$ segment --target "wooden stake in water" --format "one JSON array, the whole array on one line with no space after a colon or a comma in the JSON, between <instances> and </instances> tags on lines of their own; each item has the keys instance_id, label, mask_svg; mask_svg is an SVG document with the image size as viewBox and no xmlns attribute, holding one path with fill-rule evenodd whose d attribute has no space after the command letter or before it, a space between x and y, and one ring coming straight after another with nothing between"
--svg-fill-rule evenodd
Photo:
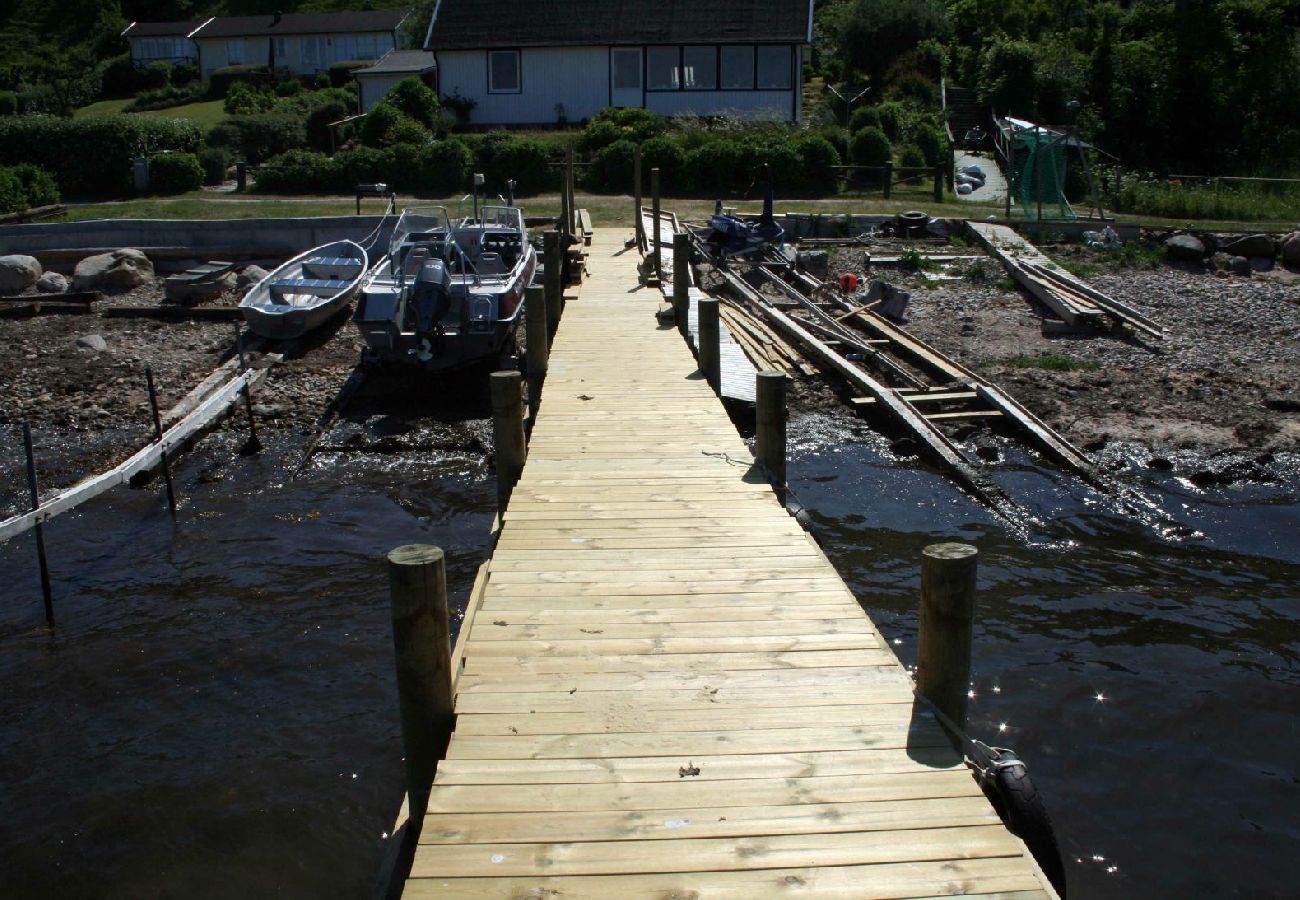
<instances>
[{"instance_id":1,"label":"wooden stake in water","mask_svg":"<svg viewBox=\"0 0 1300 900\"><path fill-rule=\"evenodd\" d=\"M918 659L916 678L917 691L960 727L965 726L970 677L973 623L978 552L974 546L960 543L940 543L924 547L922 559Z\"/></svg>"},{"instance_id":2,"label":"wooden stake in water","mask_svg":"<svg viewBox=\"0 0 1300 900\"><path fill-rule=\"evenodd\" d=\"M699 367L709 385L720 395L721 391L720 382L720 320L719 303L716 298L700 298L697 302L697 353Z\"/></svg>"},{"instance_id":3,"label":"wooden stake in water","mask_svg":"<svg viewBox=\"0 0 1300 900\"><path fill-rule=\"evenodd\" d=\"M499 371L491 374L489 381L493 415L494 453L497 478L498 510L503 517L513 489L520 477L526 460L526 446L523 427L523 417L520 373L516 371Z\"/></svg>"},{"instance_id":4,"label":"wooden stake in water","mask_svg":"<svg viewBox=\"0 0 1300 900\"><path fill-rule=\"evenodd\" d=\"M262 448L256 430L255 419L252 407L251 392L251 378L244 388L244 396L245 406L249 428L249 439L240 452L247 454L253 454L259 452ZM242 345L242 333L241 324L237 319L234 324L235 332L235 344L239 359L240 372L243 373L247 371L246 363Z\"/></svg>"},{"instance_id":5,"label":"wooden stake in water","mask_svg":"<svg viewBox=\"0 0 1300 900\"><path fill-rule=\"evenodd\" d=\"M153 376L151 367L146 367L145 371L149 398L155 430L155 441L161 445L163 440L163 431ZM177 509L173 481L167 456L167 449L163 447L160 456L161 466L164 478L168 503L171 516L175 518Z\"/></svg>"},{"instance_id":6,"label":"wooden stake in water","mask_svg":"<svg viewBox=\"0 0 1300 900\"><path fill-rule=\"evenodd\" d=\"M43 532L43 526L39 521L34 525L34 530L43 595L46 621L48 625L54 626L51 583L48 568ZM31 507L34 511L39 508L39 492L33 445L30 424L25 422L23 426L23 433Z\"/></svg>"},{"instance_id":7,"label":"wooden stake in water","mask_svg":"<svg viewBox=\"0 0 1300 900\"><path fill-rule=\"evenodd\" d=\"M758 462L764 467L781 502L785 503L786 493L786 379L784 373L777 371L764 371L756 374L756 414L755 451Z\"/></svg>"}]
</instances>

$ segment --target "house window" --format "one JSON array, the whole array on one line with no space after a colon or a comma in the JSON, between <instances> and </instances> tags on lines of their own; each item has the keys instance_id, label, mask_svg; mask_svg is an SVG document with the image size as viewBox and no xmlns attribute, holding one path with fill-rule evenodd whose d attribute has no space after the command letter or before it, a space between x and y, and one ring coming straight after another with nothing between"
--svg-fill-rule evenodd
<instances>
[{"instance_id":1,"label":"house window","mask_svg":"<svg viewBox=\"0 0 1300 900\"><path fill-rule=\"evenodd\" d=\"M615 49L612 54L613 74L613 90L641 90L641 80L642 74L640 49Z\"/></svg>"},{"instance_id":2,"label":"house window","mask_svg":"<svg viewBox=\"0 0 1300 900\"><path fill-rule=\"evenodd\" d=\"M226 52L226 59L227 65L243 65L245 62L245 42L243 38L231 39L225 42Z\"/></svg>"},{"instance_id":3,"label":"house window","mask_svg":"<svg viewBox=\"0 0 1300 900\"><path fill-rule=\"evenodd\" d=\"M678 47L649 47L647 51L647 89L652 90L678 90L680 83L679 65L680 55Z\"/></svg>"},{"instance_id":4,"label":"house window","mask_svg":"<svg viewBox=\"0 0 1300 900\"><path fill-rule=\"evenodd\" d=\"M683 50L683 75L684 84L687 89L702 90L714 90L717 86L717 48L712 46L702 47L687 46Z\"/></svg>"},{"instance_id":5,"label":"house window","mask_svg":"<svg viewBox=\"0 0 1300 900\"><path fill-rule=\"evenodd\" d=\"M757 88L762 89L773 89L788 90L792 87L791 56L790 47L759 47L757 53Z\"/></svg>"},{"instance_id":6,"label":"house window","mask_svg":"<svg viewBox=\"0 0 1300 900\"><path fill-rule=\"evenodd\" d=\"M520 64L520 52L516 50L507 51L489 51L488 58L489 80L488 93L521 93Z\"/></svg>"},{"instance_id":7,"label":"house window","mask_svg":"<svg viewBox=\"0 0 1300 900\"><path fill-rule=\"evenodd\" d=\"M754 86L754 46L726 46L721 49L721 88L728 89L751 90Z\"/></svg>"},{"instance_id":8,"label":"house window","mask_svg":"<svg viewBox=\"0 0 1300 900\"><path fill-rule=\"evenodd\" d=\"M273 37L275 57L277 61L277 65L284 65L284 61L286 57L286 40L282 37Z\"/></svg>"}]
</instances>

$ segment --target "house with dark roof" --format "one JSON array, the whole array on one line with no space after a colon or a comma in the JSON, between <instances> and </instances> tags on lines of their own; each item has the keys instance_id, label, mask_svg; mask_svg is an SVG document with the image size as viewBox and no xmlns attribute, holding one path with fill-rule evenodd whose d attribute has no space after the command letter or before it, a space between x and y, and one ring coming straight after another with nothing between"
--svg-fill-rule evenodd
<instances>
[{"instance_id":1,"label":"house with dark roof","mask_svg":"<svg viewBox=\"0 0 1300 900\"><path fill-rule=\"evenodd\" d=\"M197 45L201 75L206 80L218 69L238 65L271 66L298 75L308 75L327 70L335 63L376 60L402 43L400 27L408 12L387 10L364 10L344 12L215 17L200 25L190 36Z\"/></svg>"},{"instance_id":2,"label":"house with dark roof","mask_svg":"<svg viewBox=\"0 0 1300 900\"><path fill-rule=\"evenodd\" d=\"M362 112L367 112L386 95L389 90L405 78L415 77L436 90L436 63L431 52L417 49L392 50L374 64L352 72L358 84L359 103Z\"/></svg>"},{"instance_id":3,"label":"house with dark roof","mask_svg":"<svg viewBox=\"0 0 1300 900\"><path fill-rule=\"evenodd\" d=\"M732 115L797 120L801 113L801 62L811 41L812 0L730 0L714 3L686 0L438 0L424 43L436 60L440 93L474 100L470 123L478 126L550 124L587 119L604 107L640 107L664 114Z\"/></svg>"},{"instance_id":4,"label":"house with dark roof","mask_svg":"<svg viewBox=\"0 0 1300 900\"><path fill-rule=\"evenodd\" d=\"M164 62L174 64L196 64L198 59L198 48L189 35L204 24L203 20L179 22L132 22L121 34L128 42L133 63L138 69L155 62Z\"/></svg>"}]
</instances>

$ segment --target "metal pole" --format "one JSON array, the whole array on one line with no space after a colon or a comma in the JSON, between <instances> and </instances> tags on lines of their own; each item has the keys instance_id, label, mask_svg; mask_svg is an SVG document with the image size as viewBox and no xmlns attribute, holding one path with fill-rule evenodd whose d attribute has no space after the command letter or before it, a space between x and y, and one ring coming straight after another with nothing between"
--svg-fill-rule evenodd
<instances>
[{"instance_id":1,"label":"metal pole","mask_svg":"<svg viewBox=\"0 0 1300 900\"><path fill-rule=\"evenodd\" d=\"M395 548L388 555L391 610L402 735L405 756L410 818L419 823L427 808L428 797L438 762L445 756L453 726L454 709L444 551L431 545L406 545Z\"/></svg>"},{"instance_id":2,"label":"metal pole","mask_svg":"<svg viewBox=\"0 0 1300 900\"><path fill-rule=\"evenodd\" d=\"M163 431L153 376L151 367L146 367L145 371L149 398L155 430L155 439L161 448L160 460L165 483L167 497L170 513L175 519L177 508L174 491L174 487L167 455L167 448L163 445Z\"/></svg>"},{"instance_id":3,"label":"metal pole","mask_svg":"<svg viewBox=\"0 0 1300 900\"><path fill-rule=\"evenodd\" d=\"M45 616L48 625L54 626L54 615L52 601L52 592L43 533L43 526L38 520L34 527L36 544L44 602ZM28 483L32 510L39 509L39 491L30 423L23 422L23 435L26 458Z\"/></svg>"},{"instance_id":4,"label":"metal pole","mask_svg":"<svg viewBox=\"0 0 1300 900\"><path fill-rule=\"evenodd\" d=\"M251 375L244 387L244 400L249 429L249 438L241 452L251 454L259 452L262 447L257 434L251 398ZM234 323L236 349L239 357L239 366L241 374L245 373L247 369L242 344L242 335L241 322L237 320Z\"/></svg>"},{"instance_id":5,"label":"metal pole","mask_svg":"<svg viewBox=\"0 0 1300 900\"><path fill-rule=\"evenodd\" d=\"M657 284L661 276L661 251L660 247L661 233L660 210L660 171L658 167L653 167L650 171L652 199L652 229L653 245L651 249L653 283Z\"/></svg>"},{"instance_id":6,"label":"metal pole","mask_svg":"<svg viewBox=\"0 0 1300 900\"><path fill-rule=\"evenodd\" d=\"M965 725L970 678L972 637L978 552L974 546L958 543L941 543L928 546L922 552L918 661L916 677L917 691L960 727Z\"/></svg>"}]
</instances>

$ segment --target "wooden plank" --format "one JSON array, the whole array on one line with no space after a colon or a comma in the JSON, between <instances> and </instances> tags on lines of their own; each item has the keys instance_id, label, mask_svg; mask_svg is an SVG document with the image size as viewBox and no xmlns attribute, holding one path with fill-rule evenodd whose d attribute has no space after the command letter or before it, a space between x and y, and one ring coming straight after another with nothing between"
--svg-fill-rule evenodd
<instances>
[{"instance_id":1,"label":"wooden plank","mask_svg":"<svg viewBox=\"0 0 1300 900\"><path fill-rule=\"evenodd\" d=\"M596 692L635 690L658 696L685 690L709 692L716 689L763 689L771 692L808 686L855 688L867 690L876 685L912 685L899 666L862 664L784 669L694 671L679 670L616 672L605 670L582 672L540 674L506 670L492 674L465 675L457 683L459 694L504 692L523 696L532 693L559 693L574 695Z\"/></svg>"},{"instance_id":2,"label":"wooden plank","mask_svg":"<svg viewBox=\"0 0 1300 900\"><path fill-rule=\"evenodd\" d=\"M603 716L635 708L644 711L681 710L776 709L785 711L787 725L791 708L810 706L845 706L913 702L910 685L901 681L828 686L818 685L803 686L782 684L779 693L770 688L748 689L713 687L682 688L652 693L644 690L551 692L468 693L458 699L457 710L460 714L472 715L495 714L591 713Z\"/></svg>"},{"instance_id":3,"label":"wooden plank","mask_svg":"<svg viewBox=\"0 0 1300 900\"><path fill-rule=\"evenodd\" d=\"M535 657L524 658L507 656L483 655L476 646L464 663L466 674L482 674L507 672L537 674L596 672L683 672L791 669L796 668L856 667L876 665L895 666L898 660L886 649L828 649L789 651L654 654L608 656L604 655Z\"/></svg>"}]
</instances>

